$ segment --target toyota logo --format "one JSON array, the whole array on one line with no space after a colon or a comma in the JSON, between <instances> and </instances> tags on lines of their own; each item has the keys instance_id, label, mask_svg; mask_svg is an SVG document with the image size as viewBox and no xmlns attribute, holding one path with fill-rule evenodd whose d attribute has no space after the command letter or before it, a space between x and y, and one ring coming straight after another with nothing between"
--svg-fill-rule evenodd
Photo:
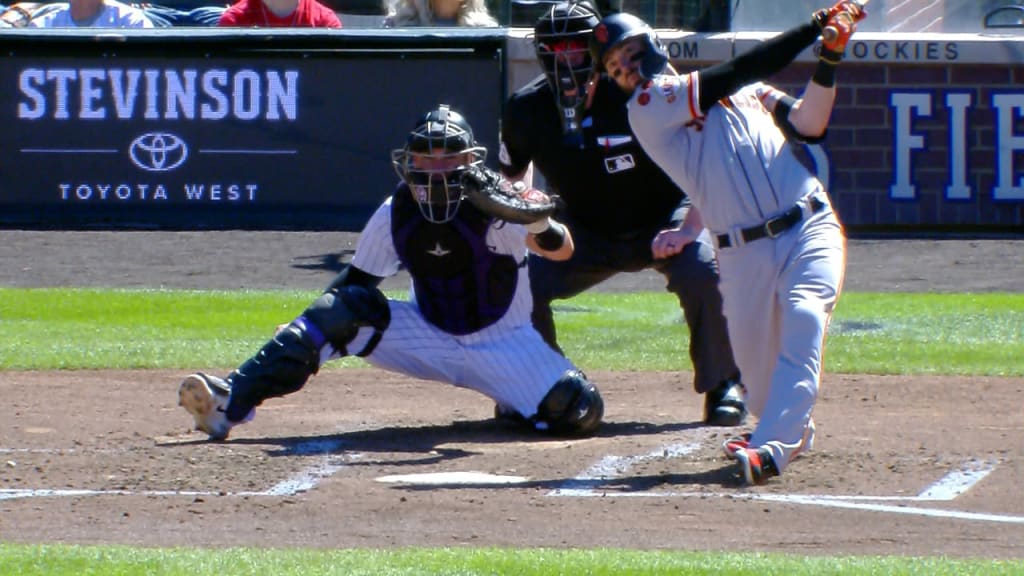
<instances>
[{"instance_id":1,"label":"toyota logo","mask_svg":"<svg viewBox=\"0 0 1024 576\"><path fill-rule=\"evenodd\" d=\"M171 133L151 132L138 137L131 143L129 151L132 162L140 169L151 172L166 172L177 168L183 164L188 156L188 148L185 142L179 137Z\"/></svg>"}]
</instances>

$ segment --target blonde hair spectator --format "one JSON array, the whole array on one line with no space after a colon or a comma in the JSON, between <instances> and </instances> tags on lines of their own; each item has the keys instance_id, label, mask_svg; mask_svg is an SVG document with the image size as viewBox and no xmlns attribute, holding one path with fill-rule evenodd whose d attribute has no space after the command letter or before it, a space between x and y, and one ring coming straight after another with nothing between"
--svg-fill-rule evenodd
<instances>
[{"instance_id":1,"label":"blonde hair spectator","mask_svg":"<svg viewBox=\"0 0 1024 576\"><path fill-rule=\"evenodd\" d=\"M429 26L497 27L499 22L489 13L484 0L386 0L387 15L383 25L388 28Z\"/></svg>"}]
</instances>

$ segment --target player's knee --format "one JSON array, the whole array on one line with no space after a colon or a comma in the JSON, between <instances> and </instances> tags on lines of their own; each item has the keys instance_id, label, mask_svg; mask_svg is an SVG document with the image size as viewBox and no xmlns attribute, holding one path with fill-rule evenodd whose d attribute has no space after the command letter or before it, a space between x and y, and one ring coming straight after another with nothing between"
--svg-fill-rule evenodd
<instances>
[{"instance_id":1,"label":"player's knee","mask_svg":"<svg viewBox=\"0 0 1024 576\"><path fill-rule=\"evenodd\" d=\"M371 326L380 334L390 325L390 308L384 294L378 289L359 286L345 286L325 292L304 311L302 317L320 331L324 340L343 353L347 344L353 339L360 327Z\"/></svg>"},{"instance_id":2,"label":"player's knee","mask_svg":"<svg viewBox=\"0 0 1024 576\"><path fill-rule=\"evenodd\" d=\"M539 429L545 424L549 433L570 436L587 436L596 432L602 420L604 407L600 393L580 370L569 370L559 379L540 403L536 417Z\"/></svg>"},{"instance_id":3,"label":"player's knee","mask_svg":"<svg viewBox=\"0 0 1024 576\"><path fill-rule=\"evenodd\" d=\"M686 247L673 261L670 266L667 285L668 291L681 295L685 292L697 294L718 289L719 277L718 265L711 245L704 242L693 242Z\"/></svg>"},{"instance_id":4,"label":"player's knee","mask_svg":"<svg viewBox=\"0 0 1024 576\"><path fill-rule=\"evenodd\" d=\"M824 336L828 315L822 302L813 300L799 302L792 306L786 317L787 329L792 333L800 334L807 339L807 343L820 342Z\"/></svg>"}]
</instances>

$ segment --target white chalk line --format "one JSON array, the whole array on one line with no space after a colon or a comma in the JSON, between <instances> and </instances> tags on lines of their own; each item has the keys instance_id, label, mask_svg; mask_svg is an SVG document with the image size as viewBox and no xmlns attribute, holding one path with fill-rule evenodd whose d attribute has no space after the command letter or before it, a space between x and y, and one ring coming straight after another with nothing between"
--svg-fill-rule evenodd
<instances>
[{"instance_id":1,"label":"white chalk line","mask_svg":"<svg viewBox=\"0 0 1024 576\"><path fill-rule=\"evenodd\" d=\"M991 473L997 465L997 461L981 461L975 460L966 463L958 470L954 470L935 483L926 488L919 496L921 499L950 500L964 493Z\"/></svg>"},{"instance_id":2,"label":"white chalk line","mask_svg":"<svg viewBox=\"0 0 1024 576\"><path fill-rule=\"evenodd\" d=\"M617 478L637 464L653 459L685 456L699 448L699 443L671 444L661 449L637 456L606 456L585 471L546 494L557 497L692 498L733 498L863 510L879 512L1017 524L1024 524L1024 516L993 514L877 503L886 501L903 502L949 502L964 493L991 473L997 467L998 461L972 460L945 475L916 496L820 495L739 493L726 493L707 491L673 492L668 491L650 492L624 492L592 488L596 481L606 482Z\"/></svg>"},{"instance_id":3,"label":"white chalk line","mask_svg":"<svg viewBox=\"0 0 1024 576\"><path fill-rule=\"evenodd\" d=\"M825 496L786 494L725 493L717 492L628 492L620 493L591 490L578 490L568 494L557 494L561 496L586 497L649 498L723 498L753 500L861 510L910 515L1016 524L1024 524L1024 516L1005 515L899 505L872 503L881 500L895 500L911 502L935 502L935 499L923 499L915 497L867 497L830 495Z\"/></svg>"},{"instance_id":4,"label":"white chalk line","mask_svg":"<svg viewBox=\"0 0 1024 576\"><path fill-rule=\"evenodd\" d=\"M602 481L619 477L636 465L650 460L683 457L698 449L701 443L689 442L668 445L643 455L635 456L605 456L594 465L572 479L565 482L559 487L549 492L547 496L564 496L591 495L586 493L592 491L590 487L597 481Z\"/></svg>"},{"instance_id":5,"label":"white chalk line","mask_svg":"<svg viewBox=\"0 0 1024 576\"><path fill-rule=\"evenodd\" d=\"M826 499L804 497L797 495L778 495L758 494L755 499L762 500L772 500L791 503L849 509L853 509L887 513L967 520L1017 524L1024 524L1024 516L979 513L966 511L919 507L878 504L862 502L844 501L838 498Z\"/></svg>"},{"instance_id":6,"label":"white chalk line","mask_svg":"<svg viewBox=\"0 0 1024 576\"><path fill-rule=\"evenodd\" d=\"M879 502L932 502L951 501L967 491L993 471L998 463L994 461L971 461L944 476L916 496L820 495L701 492L621 492L593 489L594 482L606 482L623 476L636 465L650 460L685 457L702 446L697 442L671 444L642 455L630 456L607 455L580 474L550 492L549 496L567 497L732 498L863 510L889 513L1019 524L1024 524L1024 517L887 504ZM291 496L311 490L322 481L343 469L346 464L333 461L331 454L341 448L342 441L314 440L297 444L291 449L298 456L321 456L318 462L263 491L226 492L222 491L42 489L0 489L0 500L39 497L77 497L110 495L133 496L183 496L194 497L215 496L274 497ZM75 449L56 450L42 449L0 449L4 453L26 452L61 453L75 452ZM360 458L359 454L345 455L348 461Z\"/></svg>"},{"instance_id":7,"label":"white chalk line","mask_svg":"<svg viewBox=\"0 0 1024 576\"><path fill-rule=\"evenodd\" d=\"M344 445L340 440L312 440L298 443L290 449L293 454L300 456L321 456L316 463L301 470L290 477L263 491L246 491L236 492L214 491L150 490L122 490L54 489L0 489L0 500L40 497L75 497L113 495L128 496L188 496L192 497L213 496L243 496L247 497L262 496L292 496L312 489L322 480L331 476L345 467L345 463L335 463L333 453ZM358 459L361 455L357 453L342 455L347 462Z\"/></svg>"},{"instance_id":8,"label":"white chalk line","mask_svg":"<svg viewBox=\"0 0 1024 576\"><path fill-rule=\"evenodd\" d=\"M345 467L344 463L333 463L330 455L344 444L340 441L330 441L322 440L316 441L303 442L295 446L294 452L300 455L320 455L320 461L316 464L308 467L289 478L273 486L261 495L276 496L290 496L313 489L320 481L333 475ZM347 455L349 460L358 459L360 454Z\"/></svg>"}]
</instances>

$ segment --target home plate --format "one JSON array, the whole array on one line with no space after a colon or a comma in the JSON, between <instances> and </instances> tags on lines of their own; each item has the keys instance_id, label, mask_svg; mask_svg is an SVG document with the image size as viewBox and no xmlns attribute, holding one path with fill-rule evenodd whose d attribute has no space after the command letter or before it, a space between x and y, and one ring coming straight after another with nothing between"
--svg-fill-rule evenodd
<instances>
[{"instance_id":1,"label":"home plate","mask_svg":"<svg viewBox=\"0 0 1024 576\"><path fill-rule=\"evenodd\" d=\"M380 476L375 481L387 483L398 483L420 485L503 485L525 483L529 478L518 476L498 475L479 472L465 471L467 472L447 472Z\"/></svg>"}]
</instances>

